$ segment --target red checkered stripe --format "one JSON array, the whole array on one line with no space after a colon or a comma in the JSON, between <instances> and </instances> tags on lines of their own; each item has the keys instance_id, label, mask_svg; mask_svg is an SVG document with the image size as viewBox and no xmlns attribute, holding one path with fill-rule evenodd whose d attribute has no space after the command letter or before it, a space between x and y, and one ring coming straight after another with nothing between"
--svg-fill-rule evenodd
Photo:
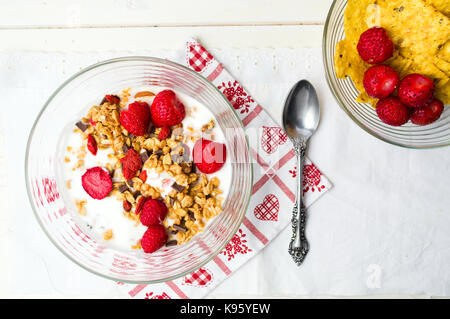
<instances>
[{"instance_id":1,"label":"red checkered stripe","mask_svg":"<svg viewBox=\"0 0 450 319\"><path fill-rule=\"evenodd\" d=\"M194 44L189 47L189 53L188 62L191 67L197 72L201 72L213 59L213 58L209 52L204 49L202 45L196 44Z\"/></svg>"}]
</instances>

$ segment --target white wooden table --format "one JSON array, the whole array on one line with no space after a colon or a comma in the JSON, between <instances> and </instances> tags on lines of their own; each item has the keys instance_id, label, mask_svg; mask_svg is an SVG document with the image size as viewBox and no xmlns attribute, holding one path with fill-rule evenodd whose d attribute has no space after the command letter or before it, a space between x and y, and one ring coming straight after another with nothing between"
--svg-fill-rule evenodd
<instances>
[{"instance_id":1,"label":"white wooden table","mask_svg":"<svg viewBox=\"0 0 450 319\"><path fill-rule=\"evenodd\" d=\"M195 34L208 49L245 48L285 48L320 47L322 42L322 30L332 0L221 0L198 0L194 1L174 0L163 1L125 0L72 1L60 0L35 1L19 0L11 1L0 0L0 50L12 53L21 51L75 51L79 52L121 50L145 50L150 44L153 49L178 49L183 40ZM8 220L14 219L13 212L6 212L3 208L0 217L0 291L0 296L27 297L33 296L46 297L67 297L57 291L48 294L36 292L31 294L16 292L11 296L11 275L14 270L9 262L11 253L7 247L13 247L8 241ZM320 162L320 166L334 183L338 183L340 175L332 164L333 160L327 159L320 150L312 148L311 158ZM264 285L259 278L254 275L255 260L252 260L228 280L248 280L251 285ZM333 207L340 207L342 199L337 188L336 195L329 194L328 204L325 200L320 200L315 210ZM243 295L228 289L213 292L209 297L251 297L252 290ZM120 295L115 289L89 295L75 292L69 297L119 297ZM4 164L0 157L0 170L1 204L6 201L6 180L4 176ZM287 293L266 291L261 297L273 297L279 296L296 297L295 289ZM357 129L355 125L349 124L355 132L362 135L360 143L378 143L373 138ZM403 154L410 154L406 151L383 144L383 148ZM269 110L275 118L279 117L279 110ZM443 158L450 152L438 153ZM311 219L312 227L319 221ZM4 131L1 137L8 138ZM3 142L0 137L0 148Z\"/></svg>"}]
</instances>

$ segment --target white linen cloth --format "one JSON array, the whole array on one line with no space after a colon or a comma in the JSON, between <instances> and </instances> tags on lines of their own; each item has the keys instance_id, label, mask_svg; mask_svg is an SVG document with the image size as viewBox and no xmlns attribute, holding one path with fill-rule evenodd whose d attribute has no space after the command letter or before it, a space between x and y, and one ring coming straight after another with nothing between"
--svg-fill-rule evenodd
<instances>
[{"instance_id":1,"label":"white linen cloth","mask_svg":"<svg viewBox=\"0 0 450 319\"><path fill-rule=\"evenodd\" d=\"M213 291L209 297L240 296L359 295L376 294L401 294L450 295L450 181L450 148L431 150L409 150L386 144L364 132L346 116L333 99L325 81L320 48L300 49L235 49L210 51L226 68L279 123L286 93L297 80L307 77L317 89L322 109L322 119L318 130L311 140L308 155L334 184L334 188L308 209L307 235L311 248L305 263L299 268L287 257L286 251L291 232L288 227L261 252ZM5 147L1 151L2 160L0 168L7 179L2 179L2 221L7 220L7 227L0 227L0 240L9 247L9 280L11 293L74 296L124 297L115 283L90 274L65 258L49 241L36 222L27 199L24 184L24 164L25 144L30 127L44 102L60 83L81 68L104 59L128 55L147 55L164 57L183 62L182 52L150 51L142 52L94 52L87 54L71 52L30 52L0 53L0 90L4 105L0 108L1 132Z\"/></svg>"}]
</instances>

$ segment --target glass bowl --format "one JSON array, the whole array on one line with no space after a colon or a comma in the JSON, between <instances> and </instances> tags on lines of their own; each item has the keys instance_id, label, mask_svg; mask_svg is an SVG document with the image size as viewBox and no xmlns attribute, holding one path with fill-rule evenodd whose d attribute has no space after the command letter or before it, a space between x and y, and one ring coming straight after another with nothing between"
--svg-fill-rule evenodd
<instances>
[{"instance_id":1,"label":"glass bowl","mask_svg":"<svg viewBox=\"0 0 450 319\"><path fill-rule=\"evenodd\" d=\"M398 127L390 126L384 123L378 118L374 108L369 104L359 103L355 101L359 93L350 78L342 79L337 78L334 66L334 56L336 44L340 41L345 38L344 25L344 13L347 2L346 0L335 0L330 8L324 28L322 48L323 50L323 61L328 84L335 98L340 106L349 116L354 122L367 132L380 139L386 142L403 147L421 149L440 147L450 145L450 109L447 105L439 120L427 126L417 126L411 123Z\"/></svg>"},{"instance_id":2,"label":"glass bowl","mask_svg":"<svg viewBox=\"0 0 450 319\"><path fill-rule=\"evenodd\" d=\"M233 108L221 92L202 76L187 68L169 61L150 57L126 57L101 62L86 68L63 83L49 99L38 116L31 131L26 151L26 182L29 198L38 221L49 238L59 250L76 263L87 270L104 277L118 281L134 283L154 283L172 280L185 275L196 270L218 255L238 230L246 211L252 188L252 169L248 144L241 121L234 112ZM146 85L159 86L172 89L193 97L210 109L226 136L227 158L232 164L232 178L229 193L223 204L223 212L210 221L205 230L183 245L163 248L152 254L146 254L139 250L122 251L111 248L95 240L76 223L75 207L66 196L65 185L60 173L64 156L64 146L61 140L67 130L73 130L75 124L87 110L106 94L120 91L125 88L141 87Z\"/></svg>"}]
</instances>

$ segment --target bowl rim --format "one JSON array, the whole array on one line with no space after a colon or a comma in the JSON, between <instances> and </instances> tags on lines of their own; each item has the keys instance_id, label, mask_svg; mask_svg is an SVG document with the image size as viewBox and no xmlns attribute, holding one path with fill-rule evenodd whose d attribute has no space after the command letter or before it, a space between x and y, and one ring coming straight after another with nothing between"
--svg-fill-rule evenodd
<instances>
[{"instance_id":1,"label":"bowl rim","mask_svg":"<svg viewBox=\"0 0 450 319\"><path fill-rule=\"evenodd\" d=\"M415 146L395 142L388 139L382 136L371 130L365 126L357 119L351 114L343 102L339 99L337 94L337 90L331 82L332 74L331 70L328 67L326 57L326 49L327 45L326 41L327 37L327 31L330 23L331 17L337 3L342 1L349 2L346 0L333 0L329 10L327 16L324 26L322 37L322 59L324 67L325 75L328 86L331 91L334 98L340 107L352 120L355 123L366 132L375 137L389 144L410 149L436 149L445 147L450 146L450 140L447 144L437 145Z\"/></svg>"},{"instance_id":2,"label":"bowl rim","mask_svg":"<svg viewBox=\"0 0 450 319\"><path fill-rule=\"evenodd\" d=\"M90 65L86 67L74 74L62 83L49 97L38 114L31 128L26 145L25 160L25 182L27 191L28 199L33 211L35 218L47 237L60 252L77 265L91 273L110 280L133 284L152 284L170 281L180 278L192 272L197 270L215 258L223 250L240 228L247 212L253 188L253 182L254 178L253 167L254 164L251 159L249 139L245 131L245 126L228 100L219 89L204 76L181 64L165 59L155 57L141 56L125 56L101 61ZM80 76L92 70L105 65L123 62L129 62L132 61L149 61L172 66L176 68L181 68L197 77L208 86L220 94L228 106L232 111L244 133L247 149L247 160L250 166L250 174L249 178L250 188L238 222L231 233L221 246L200 264L198 266L192 267L182 273L165 278L156 280L145 281L139 280L125 280L104 274L87 267L71 256L55 242L45 227L38 214L33 200L28 168L30 146L37 125L47 107L53 100L67 85Z\"/></svg>"}]
</instances>

